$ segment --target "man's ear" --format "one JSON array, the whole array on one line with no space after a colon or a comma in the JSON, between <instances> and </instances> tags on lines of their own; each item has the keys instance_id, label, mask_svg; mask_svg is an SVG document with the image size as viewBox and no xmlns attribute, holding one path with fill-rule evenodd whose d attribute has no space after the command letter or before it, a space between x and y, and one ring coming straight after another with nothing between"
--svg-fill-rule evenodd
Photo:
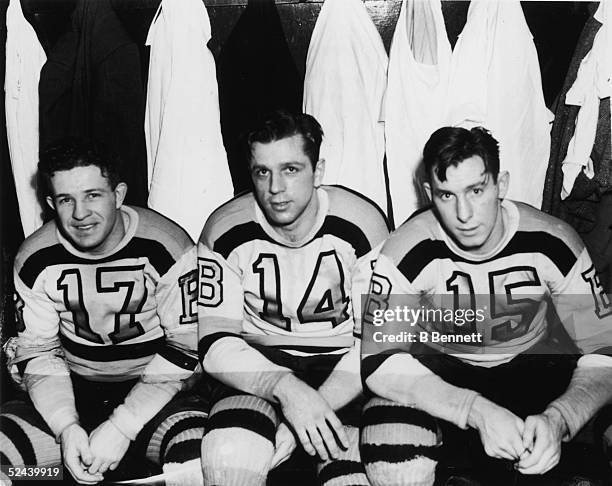
<instances>
[{"instance_id":1,"label":"man's ear","mask_svg":"<svg viewBox=\"0 0 612 486\"><path fill-rule=\"evenodd\" d=\"M128 190L127 184L123 182L119 182L121 183L118 183L114 190L116 198L116 208L119 209L123 204L123 202L127 193L127 188Z\"/></svg>"},{"instance_id":2,"label":"man's ear","mask_svg":"<svg viewBox=\"0 0 612 486\"><path fill-rule=\"evenodd\" d=\"M46 196L46 198L45 199L49 207L53 210L55 210L55 206L54 199L50 196Z\"/></svg>"},{"instance_id":3,"label":"man's ear","mask_svg":"<svg viewBox=\"0 0 612 486\"><path fill-rule=\"evenodd\" d=\"M326 159L322 158L317 161L317 162L315 166L314 173L314 185L317 189L323 183L323 179L325 171L325 160Z\"/></svg>"},{"instance_id":4,"label":"man's ear","mask_svg":"<svg viewBox=\"0 0 612 486\"><path fill-rule=\"evenodd\" d=\"M507 193L509 185L509 179L510 177L508 171L503 171L498 174L497 182L498 188L498 196L500 199L504 199Z\"/></svg>"},{"instance_id":5,"label":"man's ear","mask_svg":"<svg viewBox=\"0 0 612 486\"><path fill-rule=\"evenodd\" d=\"M429 200L433 202L431 185L430 184L429 182L423 182L423 188Z\"/></svg>"}]
</instances>

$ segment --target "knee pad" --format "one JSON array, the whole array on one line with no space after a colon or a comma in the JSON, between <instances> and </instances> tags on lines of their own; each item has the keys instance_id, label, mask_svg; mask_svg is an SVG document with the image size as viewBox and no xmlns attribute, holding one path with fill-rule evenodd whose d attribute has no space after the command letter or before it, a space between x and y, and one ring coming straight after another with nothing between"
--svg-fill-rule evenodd
<instances>
[{"instance_id":1,"label":"knee pad","mask_svg":"<svg viewBox=\"0 0 612 486\"><path fill-rule=\"evenodd\" d=\"M329 460L319 464L317 470L319 481L322 486L343 486L348 484L356 486L369 486L364 467L360 457L359 446L359 429L351 426L345 426L344 429L350 445L346 451L342 451L338 459Z\"/></svg>"},{"instance_id":2,"label":"knee pad","mask_svg":"<svg viewBox=\"0 0 612 486\"><path fill-rule=\"evenodd\" d=\"M201 451L204 479L204 483L217 486L242 485L265 485L266 479L274 452L275 435L278 424L278 417L273 407L266 401L257 397L240 395L223 399L212 408L202 442Z\"/></svg>"},{"instance_id":3,"label":"knee pad","mask_svg":"<svg viewBox=\"0 0 612 486\"><path fill-rule=\"evenodd\" d=\"M435 419L424 412L387 400L374 398L364 407L363 426L361 441L361 453L368 478L373 485L406 486L422 486L434 484L437 453L439 445L437 425Z\"/></svg>"},{"instance_id":4,"label":"knee pad","mask_svg":"<svg viewBox=\"0 0 612 486\"><path fill-rule=\"evenodd\" d=\"M55 442L55 438L44 421L35 410L31 404L14 401L2 405L2 413L0 417L0 463L7 465L27 465L48 466L61 464L61 447Z\"/></svg>"}]
</instances>

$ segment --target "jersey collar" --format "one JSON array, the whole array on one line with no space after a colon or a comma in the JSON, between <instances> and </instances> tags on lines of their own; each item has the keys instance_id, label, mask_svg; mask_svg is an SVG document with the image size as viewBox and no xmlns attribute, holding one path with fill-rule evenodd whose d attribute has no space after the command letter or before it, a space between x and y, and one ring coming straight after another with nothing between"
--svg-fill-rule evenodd
<instances>
[{"instance_id":1,"label":"jersey collar","mask_svg":"<svg viewBox=\"0 0 612 486\"><path fill-rule=\"evenodd\" d=\"M501 208L504 212L506 217L505 232L498 245L486 254L475 255L468 251L461 249L446 233L436 218L437 231L440 239L443 240L451 251L467 260L476 261L481 261L489 259L498 254L509 242L515 234L518 229L519 223L519 211L515 203L509 200L504 199L501 204Z\"/></svg>"}]
</instances>

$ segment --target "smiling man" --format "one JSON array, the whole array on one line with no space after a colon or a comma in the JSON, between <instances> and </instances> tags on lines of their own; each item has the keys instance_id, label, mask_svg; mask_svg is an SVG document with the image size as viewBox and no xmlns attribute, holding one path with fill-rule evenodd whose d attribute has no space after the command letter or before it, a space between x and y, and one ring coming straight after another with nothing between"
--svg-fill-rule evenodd
<instances>
[{"instance_id":1,"label":"smiling man","mask_svg":"<svg viewBox=\"0 0 612 486\"><path fill-rule=\"evenodd\" d=\"M152 419L157 425L172 415L173 407L183 407L174 397L196 367L197 305L196 251L188 235L174 223L150 210L122 205L128 188L120 179L117 161L93 142L67 138L40 154L39 171L46 184L48 205L55 211L55 218L25 240L15 260L16 307L18 318L18 336L10 343L10 365L22 379L31 401L3 403L0 442L3 464L46 466L63 462L78 483L100 482L108 472L117 468L128 451L142 463L146 453L155 462L160 462L160 441L142 430ZM194 410L191 425L199 420L202 426L206 413Z\"/></svg>"},{"instance_id":2,"label":"smiling man","mask_svg":"<svg viewBox=\"0 0 612 486\"><path fill-rule=\"evenodd\" d=\"M206 485L264 485L269 470L289 457L298 443L310 455L319 457L318 471L321 483L368 485L358 452L358 432L355 426L360 416L360 405L354 401L362 393L359 372L359 329L355 325L352 294L361 280L367 289L374 248L389 234L382 213L368 201L342 188L321 186L325 162L318 157L323 130L312 116L281 111L274 113L248 135L248 158L254 191L230 201L212 214L205 226L198 247L199 273L199 353L205 370L217 380L213 394L213 406L202 444L203 469Z\"/></svg>"},{"instance_id":3,"label":"smiling man","mask_svg":"<svg viewBox=\"0 0 612 486\"><path fill-rule=\"evenodd\" d=\"M504 200L509 182L509 173L500 171L498 142L483 128L444 127L431 134L422 156L428 180L424 185L434 207L409 219L385 242L374 269L364 324L362 372L367 387L377 396L365 407L362 455L370 481L376 485L433 485L437 465L471 467L485 484L503 484L508 460L522 474L544 474L560 462L562 441L569 441L612 395L612 306L601 288L592 263L583 243L568 225L525 204ZM365 319L372 308L380 313L396 302L426 302L454 310L480 312L486 317L467 324L463 321L423 321L416 324L425 337L403 348L377 348L365 338L372 323ZM453 338L475 332L481 339L473 344L451 338L438 345L427 337L440 332ZM554 320L550 302L559 317Z\"/></svg>"}]
</instances>

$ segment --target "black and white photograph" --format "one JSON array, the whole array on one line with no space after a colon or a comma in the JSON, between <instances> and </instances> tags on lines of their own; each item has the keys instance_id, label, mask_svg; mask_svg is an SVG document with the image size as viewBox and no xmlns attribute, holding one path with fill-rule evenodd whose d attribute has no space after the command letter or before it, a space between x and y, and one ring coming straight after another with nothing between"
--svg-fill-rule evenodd
<instances>
[{"instance_id":1,"label":"black and white photograph","mask_svg":"<svg viewBox=\"0 0 612 486\"><path fill-rule=\"evenodd\" d=\"M612 5L609 0L0 0L1 73L4 89L0 136L0 484L203 486L612 486Z\"/></svg>"}]
</instances>

